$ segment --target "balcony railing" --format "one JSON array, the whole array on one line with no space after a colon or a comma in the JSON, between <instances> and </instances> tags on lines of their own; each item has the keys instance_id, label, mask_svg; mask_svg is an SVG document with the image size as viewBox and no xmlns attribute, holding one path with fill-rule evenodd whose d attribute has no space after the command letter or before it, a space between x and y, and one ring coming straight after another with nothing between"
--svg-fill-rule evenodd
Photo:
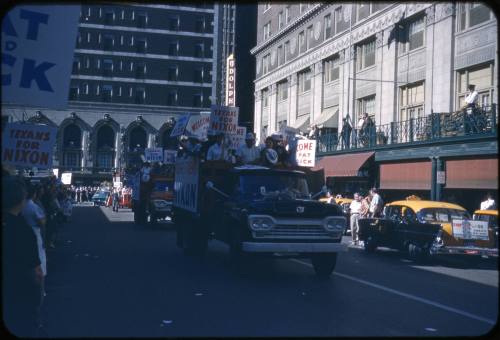
<instances>
[{"instance_id":1,"label":"balcony railing","mask_svg":"<svg viewBox=\"0 0 500 340\"><path fill-rule=\"evenodd\" d=\"M350 150L381 148L409 144L421 144L441 142L452 139L463 138L467 139L496 136L498 119L496 105L484 107L473 110L464 110L448 113L432 113L426 117L413 118L408 120L379 125L364 129L352 129L351 134L333 133L321 135L317 139L317 154L343 152Z\"/></svg>"}]
</instances>

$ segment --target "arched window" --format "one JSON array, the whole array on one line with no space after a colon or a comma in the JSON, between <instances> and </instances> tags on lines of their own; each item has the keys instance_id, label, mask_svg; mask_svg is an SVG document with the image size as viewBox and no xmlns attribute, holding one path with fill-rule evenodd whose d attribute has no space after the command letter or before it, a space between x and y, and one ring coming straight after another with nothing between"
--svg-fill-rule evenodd
<instances>
[{"instance_id":1,"label":"arched window","mask_svg":"<svg viewBox=\"0 0 500 340\"><path fill-rule=\"evenodd\" d=\"M82 149L82 132L80 128L75 124L70 124L64 128L63 133L63 166L68 169L76 168L75 170L81 167Z\"/></svg>"},{"instance_id":2,"label":"arched window","mask_svg":"<svg viewBox=\"0 0 500 340\"><path fill-rule=\"evenodd\" d=\"M112 128L108 125L103 125L98 129L97 134L97 155L96 159L97 163L97 167L104 170L108 170L114 167L113 165L115 154L115 133Z\"/></svg>"},{"instance_id":3,"label":"arched window","mask_svg":"<svg viewBox=\"0 0 500 340\"><path fill-rule=\"evenodd\" d=\"M129 147L130 151L136 151L140 149L145 149L147 146L147 136L146 132L142 127L138 126L134 128L133 128L131 132L130 131Z\"/></svg>"}]
</instances>

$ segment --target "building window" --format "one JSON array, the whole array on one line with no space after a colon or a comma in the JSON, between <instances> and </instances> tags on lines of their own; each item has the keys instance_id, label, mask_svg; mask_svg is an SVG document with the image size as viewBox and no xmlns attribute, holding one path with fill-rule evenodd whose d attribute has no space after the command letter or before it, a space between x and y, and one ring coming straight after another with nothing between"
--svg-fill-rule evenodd
<instances>
[{"instance_id":1,"label":"building window","mask_svg":"<svg viewBox=\"0 0 500 340\"><path fill-rule=\"evenodd\" d=\"M87 34L87 42L90 43L91 41L91 34L89 31Z\"/></svg>"},{"instance_id":2,"label":"building window","mask_svg":"<svg viewBox=\"0 0 500 340\"><path fill-rule=\"evenodd\" d=\"M96 85L96 95L99 96L100 94L100 85L98 85L100 84Z\"/></svg>"},{"instance_id":3,"label":"building window","mask_svg":"<svg viewBox=\"0 0 500 340\"><path fill-rule=\"evenodd\" d=\"M122 86L118 86L118 91L117 96L120 96L121 98L122 94Z\"/></svg>"},{"instance_id":4,"label":"building window","mask_svg":"<svg viewBox=\"0 0 500 340\"><path fill-rule=\"evenodd\" d=\"M423 16L408 23L404 28L401 33L400 42L400 54L416 49L425 45L425 17Z\"/></svg>"},{"instance_id":5,"label":"building window","mask_svg":"<svg viewBox=\"0 0 500 340\"><path fill-rule=\"evenodd\" d=\"M143 104L145 101L146 96L146 92L144 87L137 87L135 93L135 103L139 104Z\"/></svg>"},{"instance_id":6,"label":"building window","mask_svg":"<svg viewBox=\"0 0 500 340\"><path fill-rule=\"evenodd\" d=\"M202 107L203 101L203 94L199 93L200 94L195 94L193 97L193 107Z\"/></svg>"},{"instance_id":7,"label":"building window","mask_svg":"<svg viewBox=\"0 0 500 340\"><path fill-rule=\"evenodd\" d=\"M110 85L103 85L102 88L101 94L101 98L103 102L110 102L112 98L113 93L112 86Z\"/></svg>"},{"instance_id":8,"label":"building window","mask_svg":"<svg viewBox=\"0 0 500 340\"><path fill-rule=\"evenodd\" d=\"M180 24L179 20L179 16L173 16L169 18L169 30L174 31L178 31L179 29Z\"/></svg>"},{"instance_id":9,"label":"building window","mask_svg":"<svg viewBox=\"0 0 500 340\"><path fill-rule=\"evenodd\" d=\"M193 81L197 83L202 83L203 81L204 76L204 72L203 68L196 68L193 73Z\"/></svg>"},{"instance_id":10,"label":"building window","mask_svg":"<svg viewBox=\"0 0 500 340\"><path fill-rule=\"evenodd\" d=\"M123 46L124 44L124 37L122 34L120 37L120 45Z\"/></svg>"},{"instance_id":11,"label":"building window","mask_svg":"<svg viewBox=\"0 0 500 340\"><path fill-rule=\"evenodd\" d=\"M176 90L171 90L173 91L169 91L167 98L167 105L172 106L178 105L177 104L178 95Z\"/></svg>"},{"instance_id":12,"label":"building window","mask_svg":"<svg viewBox=\"0 0 500 340\"><path fill-rule=\"evenodd\" d=\"M78 74L81 67L80 58L77 56L75 56L73 61L72 68L72 73L74 74Z\"/></svg>"},{"instance_id":13,"label":"building window","mask_svg":"<svg viewBox=\"0 0 500 340\"><path fill-rule=\"evenodd\" d=\"M264 6L263 12L265 12L269 9L271 8L271 4L268 2L269 3L265 3Z\"/></svg>"},{"instance_id":14,"label":"building window","mask_svg":"<svg viewBox=\"0 0 500 340\"><path fill-rule=\"evenodd\" d=\"M79 95L79 87L76 85L70 87L69 95L69 99L72 100L77 100Z\"/></svg>"},{"instance_id":15,"label":"building window","mask_svg":"<svg viewBox=\"0 0 500 340\"><path fill-rule=\"evenodd\" d=\"M270 64L270 54L266 54L262 59L262 73L263 75L268 73L269 72Z\"/></svg>"},{"instance_id":16,"label":"building window","mask_svg":"<svg viewBox=\"0 0 500 340\"><path fill-rule=\"evenodd\" d=\"M263 108L267 108L269 105L269 92L266 88L266 90L263 90L262 93Z\"/></svg>"},{"instance_id":17,"label":"building window","mask_svg":"<svg viewBox=\"0 0 500 340\"><path fill-rule=\"evenodd\" d=\"M307 8L307 4L301 3L299 5L299 9L301 15Z\"/></svg>"},{"instance_id":18,"label":"building window","mask_svg":"<svg viewBox=\"0 0 500 340\"><path fill-rule=\"evenodd\" d=\"M278 65L282 65L284 62L284 54L283 45L279 45L277 49L277 61Z\"/></svg>"},{"instance_id":19,"label":"building window","mask_svg":"<svg viewBox=\"0 0 500 340\"><path fill-rule=\"evenodd\" d=\"M145 77L146 73L146 64L143 62L139 62L136 64L135 77L141 79L142 79Z\"/></svg>"},{"instance_id":20,"label":"building window","mask_svg":"<svg viewBox=\"0 0 500 340\"><path fill-rule=\"evenodd\" d=\"M271 23L270 21L264 25L263 28L263 39L264 41L268 39L270 36Z\"/></svg>"},{"instance_id":21,"label":"building window","mask_svg":"<svg viewBox=\"0 0 500 340\"><path fill-rule=\"evenodd\" d=\"M107 9L105 15L105 24L113 24L115 19L115 14L113 10L109 9Z\"/></svg>"},{"instance_id":22,"label":"building window","mask_svg":"<svg viewBox=\"0 0 500 340\"><path fill-rule=\"evenodd\" d=\"M98 57L96 60L96 65L97 69L100 69L100 60Z\"/></svg>"},{"instance_id":23,"label":"building window","mask_svg":"<svg viewBox=\"0 0 500 340\"><path fill-rule=\"evenodd\" d=\"M361 118L364 113L368 113L368 114L373 121L376 121L374 120L375 112L375 95L365 97L357 100L357 109L358 119Z\"/></svg>"},{"instance_id":24,"label":"building window","mask_svg":"<svg viewBox=\"0 0 500 340\"><path fill-rule=\"evenodd\" d=\"M288 97L288 83L289 82L286 81L278 83L277 87L278 97L278 101L282 101L287 99Z\"/></svg>"},{"instance_id":25,"label":"building window","mask_svg":"<svg viewBox=\"0 0 500 340\"><path fill-rule=\"evenodd\" d=\"M174 41L169 43L169 47L168 52L170 56L177 56L178 54L179 49L179 45L178 41Z\"/></svg>"},{"instance_id":26,"label":"building window","mask_svg":"<svg viewBox=\"0 0 500 340\"><path fill-rule=\"evenodd\" d=\"M324 61L324 83L327 83L339 80L340 60L338 56L335 56L335 57L328 59Z\"/></svg>"},{"instance_id":27,"label":"building window","mask_svg":"<svg viewBox=\"0 0 500 340\"><path fill-rule=\"evenodd\" d=\"M103 59L103 68L102 73L103 71L103 76L111 76L111 75L113 71L113 61L110 59Z\"/></svg>"},{"instance_id":28,"label":"building window","mask_svg":"<svg viewBox=\"0 0 500 340\"><path fill-rule=\"evenodd\" d=\"M350 20L351 19L347 17L347 14L345 18L345 13L348 13L348 6L351 6L349 5L345 5L347 6L342 6L336 9L334 15L335 13L335 34L337 34L346 30L349 28Z\"/></svg>"},{"instance_id":29,"label":"building window","mask_svg":"<svg viewBox=\"0 0 500 340\"><path fill-rule=\"evenodd\" d=\"M494 18L491 11L488 7L481 3L470 3L465 2L461 3L458 3L457 30L462 31L488 21Z\"/></svg>"},{"instance_id":30,"label":"building window","mask_svg":"<svg viewBox=\"0 0 500 340\"><path fill-rule=\"evenodd\" d=\"M290 5L287 5L285 8L285 23L287 24L289 23L291 18L290 17Z\"/></svg>"},{"instance_id":31,"label":"building window","mask_svg":"<svg viewBox=\"0 0 500 340\"><path fill-rule=\"evenodd\" d=\"M409 119L422 117L424 116L425 90L424 84L422 81L421 83L405 86L400 88L400 100L399 104L400 110L400 121L410 120Z\"/></svg>"},{"instance_id":32,"label":"building window","mask_svg":"<svg viewBox=\"0 0 500 340\"><path fill-rule=\"evenodd\" d=\"M129 97L132 97L133 95L133 89L131 86L129 89Z\"/></svg>"},{"instance_id":33,"label":"building window","mask_svg":"<svg viewBox=\"0 0 500 340\"><path fill-rule=\"evenodd\" d=\"M370 4L366 3L364 4L358 4L357 7L357 21L359 21L363 19L368 17L370 14Z\"/></svg>"},{"instance_id":34,"label":"building window","mask_svg":"<svg viewBox=\"0 0 500 340\"><path fill-rule=\"evenodd\" d=\"M312 25L307 28L306 43L306 49L310 49L313 42L314 36L313 26Z\"/></svg>"},{"instance_id":35,"label":"building window","mask_svg":"<svg viewBox=\"0 0 500 340\"><path fill-rule=\"evenodd\" d=\"M144 12L138 12L137 15L137 27L140 28L144 28L146 27L148 18L146 13Z\"/></svg>"},{"instance_id":36,"label":"building window","mask_svg":"<svg viewBox=\"0 0 500 340\"><path fill-rule=\"evenodd\" d=\"M359 71L369 67L375 64L375 39L371 39L370 41L364 43L357 46L356 56L357 62L357 70Z\"/></svg>"},{"instance_id":37,"label":"building window","mask_svg":"<svg viewBox=\"0 0 500 340\"><path fill-rule=\"evenodd\" d=\"M87 83L83 83L83 94L88 95L89 93L89 84Z\"/></svg>"},{"instance_id":38,"label":"building window","mask_svg":"<svg viewBox=\"0 0 500 340\"><path fill-rule=\"evenodd\" d=\"M113 48L114 44L114 36L111 34L104 34L104 50L110 50Z\"/></svg>"},{"instance_id":39,"label":"building window","mask_svg":"<svg viewBox=\"0 0 500 340\"><path fill-rule=\"evenodd\" d=\"M121 10L121 20L125 20L125 10Z\"/></svg>"},{"instance_id":40,"label":"building window","mask_svg":"<svg viewBox=\"0 0 500 340\"><path fill-rule=\"evenodd\" d=\"M178 76L178 67L176 66L169 66L168 71L168 80L171 81L176 81Z\"/></svg>"},{"instance_id":41,"label":"building window","mask_svg":"<svg viewBox=\"0 0 500 340\"><path fill-rule=\"evenodd\" d=\"M130 46L134 46L134 36L131 36L130 39Z\"/></svg>"},{"instance_id":42,"label":"building window","mask_svg":"<svg viewBox=\"0 0 500 340\"><path fill-rule=\"evenodd\" d=\"M286 41L284 45L284 62L285 62L290 59L290 42L288 41Z\"/></svg>"},{"instance_id":43,"label":"building window","mask_svg":"<svg viewBox=\"0 0 500 340\"><path fill-rule=\"evenodd\" d=\"M136 52L141 53L145 53L147 48L147 42L145 38L138 38L136 42Z\"/></svg>"},{"instance_id":44,"label":"building window","mask_svg":"<svg viewBox=\"0 0 500 340\"><path fill-rule=\"evenodd\" d=\"M205 27L206 23L205 21L205 17L201 16L199 16L196 18L195 25L195 32L202 33L206 32L205 31Z\"/></svg>"},{"instance_id":45,"label":"building window","mask_svg":"<svg viewBox=\"0 0 500 340\"><path fill-rule=\"evenodd\" d=\"M300 31L302 32L299 32L298 37L299 49L300 53L305 52L306 50L305 34L304 31Z\"/></svg>"},{"instance_id":46,"label":"building window","mask_svg":"<svg viewBox=\"0 0 500 340\"><path fill-rule=\"evenodd\" d=\"M494 93L494 78L493 74L494 70L493 63L488 64L462 70L457 73L457 97L458 101L457 106L457 110L465 105L464 100L467 94L469 84L470 85L475 85L475 90L479 93L478 105L482 107L489 106L493 103Z\"/></svg>"},{"instance_id":47,"label":"building window","mask_svg":"<svg viewBox=\"0 0 500 340\"><path fill-rule=\"evenodd\" d=\"M102 8L99 8L99 18L102 18Z\"/></svg>"},{"instance_id":48,"label":"building window","mask_svg":"<svg viewBox=\"0 0 500 340\"><path fill-rule=\"evenodd\" d=\"M311 70L305 70L307 71L300 72L298 75L298 89L301 94L306 92L310 90L311 88L311 80L312 74Z\"/></svg>"},{"instance_id":49,"label":"building window","mask_svg":"<svg viewBox=\"0 0 500 340\"><path fill-rule=\"evenodd\" d=\"M324 38L325 40L331 37L332 35L331 15L332 14L329 14L324 17Z\"/></svg>"},{"instance_id":50,"label":"building window","mask_svg":"<svg viewBox=\"0 0 500 340\"><path fill-rule=\"evenodd\" d=\"M280 11L278 15L278 28L281 29L282 29L284 25L283 16L283 11Z\"/></svg>"},{"instance_id":51,"label":"building window","mask_svg":"<svg viewBox=\"0 0 500 340\"><path fill-rule=\"evenodd\" d=\"M195 46L194 57L199 58L203 58L204 56L204 44L202 43L197 43Z\"/></svg>"}]
</instances>

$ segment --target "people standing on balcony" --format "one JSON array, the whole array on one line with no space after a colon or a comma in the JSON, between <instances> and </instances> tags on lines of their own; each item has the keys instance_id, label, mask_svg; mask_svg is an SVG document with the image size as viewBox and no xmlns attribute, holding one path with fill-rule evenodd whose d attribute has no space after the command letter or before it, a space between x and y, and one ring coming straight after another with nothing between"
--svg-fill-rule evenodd
<instances>
[{"instance_id":1,"label":"people standing on balcony","mask_svg":"<svg viewBox=\"0 0 500 340\"><path fill-rule=\"evenodd\" d=\"M313 125L308 135L310 140L311 139L317 140L319 137L320 132L317 126L318 125Z\"/></svg>"},{"instance_id":2,"label":"people standing on balcony","mask_svg":"<svg viewBox=\"0 0 500 340\"><path fill-rule=\"evenodd\" d=\"M360 129L360 138L363 146L374 146L375 144L375 124L371 118L369 117L368 113L365 112L360 120L360 122L362 121ZM358 125L359 127L359 122Z\"/></svg>"},{"instance_id":3,"label":"people standing on balcony","mask_svg":"<svg viewBox=\"0 0 500 340\"><path fill-rule=\"evenodd\" d=\"M465 98L465 102L466 106L464 110L464 131L466 135L472 132L478 132L477 123L477 104L479 97L478 93L475 89L475 85L469 83L467 94Z\"/></svg>"},{"instance_id":4,"label":"people standing on balcony","mask_svg":"<svg viewBox=\"0 0 500 340\"><path fill-rule=\"evenodd\" d=\"M350 147L350 139L352 128L352 127L349 121L349 115L347 115L347 116L343 118L343 122L341 134L342 146L343 149L349 149Z\"/></svg>"}]
</instances>

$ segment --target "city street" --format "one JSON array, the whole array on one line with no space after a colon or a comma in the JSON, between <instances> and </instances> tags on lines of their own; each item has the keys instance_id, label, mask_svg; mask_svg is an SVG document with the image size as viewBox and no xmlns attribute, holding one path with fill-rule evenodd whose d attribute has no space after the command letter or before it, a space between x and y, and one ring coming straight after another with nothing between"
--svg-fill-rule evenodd
<instances>
[{"instance_id":1,"label":"city street","mask_svg":"<svg viewBox=\"0 0 500 340\"><path fill-rule=\"evenodd\" d=\"M206 258L186 257L175 244L175 234L171 224L162 221L156 229L139 227L133 223L130 209L114 213L108 207L74 207L72 221L61 229L58 246L48 254L47 294L44 309L45 328L48 337L95 337L274 336L475 336L487 333L496 325L498 314L498 263L490 259L478 261L444 260L428 265L416 265L397 252L383 249L374 254L367 254L361 249L352 249L340 255L335 273L328 281L317 280L308 260L257 259L248 267L236 273L229 264L228 247L217 241L211 241Z\"/></svg>"}]
</instances>

